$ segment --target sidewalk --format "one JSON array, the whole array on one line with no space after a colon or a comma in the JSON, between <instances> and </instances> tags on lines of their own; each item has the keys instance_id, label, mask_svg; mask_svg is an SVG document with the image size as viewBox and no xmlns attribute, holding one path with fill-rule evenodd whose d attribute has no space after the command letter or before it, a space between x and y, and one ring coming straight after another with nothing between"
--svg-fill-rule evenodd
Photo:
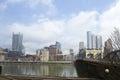
<instances>
[{"instance_id":1,"label":"sidewalk","mask_svg":"<svg viewBox=\"0 0 120 80\"><path fill-rule=\"evenodd\" d=\"M98 80L100 79L88 78L82 78L72 77L68 78L62 77L39 77L25 76L14 76L6 75L2 75L1 77L0 75L0 80Z\"/></svg>"}]
</instances>

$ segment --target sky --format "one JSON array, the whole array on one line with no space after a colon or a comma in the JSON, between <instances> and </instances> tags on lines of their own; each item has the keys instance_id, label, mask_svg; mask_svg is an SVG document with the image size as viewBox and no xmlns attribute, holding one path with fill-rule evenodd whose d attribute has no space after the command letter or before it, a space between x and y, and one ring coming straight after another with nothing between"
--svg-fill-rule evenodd
<instances>
[{"instance_id":1,"label":"sky","mask_svg":"<svg viewBox=\"0 0 120 80\"><path fill-rule=\"evenodd\" d=\"M6 48L10 48L11 50L12 38L12 33L19 33L23 34L23 43L25 48L26 54L35 54L36 49L39 49L49 45L53 44L57 41L61 43L63 52L67 53L71 47L77 53L79 46L79 42L83 41L86 47L86 45L87 39L86 41L87 36L85 32L90 31L96 35L101 35L103 39L103 42L107 40L108 39L111 32L113 31L114 27L116 27L120 28L120 0L0 0L0 47Z\"/></svg>"}]
</instances>

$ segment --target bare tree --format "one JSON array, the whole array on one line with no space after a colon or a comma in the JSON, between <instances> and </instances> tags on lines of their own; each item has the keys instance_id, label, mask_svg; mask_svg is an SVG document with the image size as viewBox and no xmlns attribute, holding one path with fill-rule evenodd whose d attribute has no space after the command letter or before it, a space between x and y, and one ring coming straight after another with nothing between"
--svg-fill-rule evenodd
<instances>
[{"instance_id":1,"label":"bare tree","mask_svg":"<svg viewBox=\"0 0 120 80\"><path fill-rule=\"evenodd\" d=\"M116 28L116 26L111 34L110 38L112 42L113 50L120 50L120 32L119 28Z\"/></svg>"}]
</instances>

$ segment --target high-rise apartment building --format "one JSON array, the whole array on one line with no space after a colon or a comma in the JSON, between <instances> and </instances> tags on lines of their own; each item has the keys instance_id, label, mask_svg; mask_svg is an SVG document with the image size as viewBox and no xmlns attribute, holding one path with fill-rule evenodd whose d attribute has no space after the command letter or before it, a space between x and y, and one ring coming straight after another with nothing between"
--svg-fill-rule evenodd
<instances>
[{"instance_id":1,"label":"high-rise apartment building","mask_svg":"<svg viewBox=\"0 0 120 80\"><path fill-rule=\"evenodd\" d=\"M96 47L99 51L100 48L101 51L102 47L102 36L97 35L96 38Z\"/></svg>"},{"instance_id":2,"label":"high-rise apartment building","mask_svg":"<svg viewBox=\"0 0 120 80\"><path fill-rule=\"evenodd\" d=\"M94 49L94 50L97 49L97 50L102 49L102 37L97 35L97 36L93 34L91 33L93 32L88 31L87 34L87 49L91 50Z\"/></svg>"},{"instance_id":3,"label":"high-rise apartment building","mask_svg":"<svg viewBox=\"0 0 120 80\"><path fill-rule=\"evenodd\" d=\"M96 44L97 46L96 40L97 42L96 37L96 35L92 34L91 38L92 36L92 49L96 49Z\"/></svg>"},{"instance_id":4,"label":"high-rise apartment building","mask_svg":"<svg viewBox=\"0 0 120 80\"><path fill-rule=\"evenodd\" d=\"M87 33L87 47L88 49L92 49L92 34L89 30Z\"/></svg>"}]
</instances>

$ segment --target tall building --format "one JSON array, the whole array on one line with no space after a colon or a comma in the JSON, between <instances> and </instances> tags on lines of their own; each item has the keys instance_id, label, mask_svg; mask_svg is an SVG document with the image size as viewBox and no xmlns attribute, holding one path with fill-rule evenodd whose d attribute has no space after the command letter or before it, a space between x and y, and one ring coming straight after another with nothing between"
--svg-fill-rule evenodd
<instances>
[{"instance_id":1,"label":"tall building","mask_svg":"<svg viewBox=\"0 0 120 80\"><path fill-rule=\"evenodd\" d=\"M96 49L96 44L97 46L96 41L96 35L92 34L92 49Z\"/></svg>"},{"instance_id":2,"label":"tall building","mask_svg":"<svg viewBox=\"0 0 120 80\"><path fill-rule=\"evenodd\" d=\"M75 50L71 49L69 50L71 55L74 55L74 51Z\"/></svg>"},{"instance_id":3,"label":"tall building","mask_svg":"<svg viewBox=\"0 0 120 80\"><path fill-rule=\"evenodd\" d=\"M61 52L61 46L60 42L57 42L56 40L56 48L60 50Z\"/></svg>"},{"instance_id":4,"label":"tall building","mask_svg":"<svg viewBox=\"0 0 120 80\"><path fill-rule=\"evenodd\" d=\"M102 36L97 35L96 38L96 47L99 51L100 48L101 51L102 47Z\"/></svg>"},{"instance_id":5,"label":"tall building","mask_svg":"<svg viewBox=\"0 0 120 80\"><path fill-rule=\"evenodd\" d=\"M108 39L105 43L104 51L103 56L104 56L108 55L106 54L112 51L113 49L112 43L111 39Z\"/></svg>"},{"instance_id":6,"label":"tall building","mask_svg":"<svg viewBox=\"0 0 120 80\"><path fill-rule=\"evenodd\" d=\"M49 48L49 60L53 60L52 61L56 60L56 56L58 53L58 48L57 50L56 45L50 45Z\"/></svg>"},{"instance_id":7,"label":"tall building","mask_svg":"<svg viewBox=\"0 0 120 80\"><path fill-rule=\"evenodd\" d=\"M88 49L92 49L92 34L89 30L87 33L87 47Z\"/></svg>"},{"instance_id":8,"label":"tall building","mask_svg":"<svg viewBox=\"0 0 120 80\"><path fill-rule=\"evenodd\" d=\"M84 42L80 42L79 45L79 50L84 49Z\"/></svg>"},{"instance_id":9,"label":"tall building","mask_svg":"<svg viewBox=\"0 0 120 80\"><path fill-rule=\"evenodd\" d=\"M23 54L23 49L24 51L23 47L24 49L23 44L23 35L19 33L20 34L14 34L13 32L12 41L12 51L17 51L21 54Z\"/></svg>"},{"instance_id":10,"label":"tall building","mask_svg":"<svg viewBox=\"0 0 120 80\"><path fill-rule=\"evenodd\" d=\"M68 50L70 51L70 60L72 60L73 62L74 58L74 50L72 49Z\"/></svg>"},{"instance_id":11,"label":"tall building","mask_svg":"<svg viewBox=\"0 0 120 80\"><path fill-rule=\"evenodd\" d=\"M45 49L41 49L40 60L41 61L49 61L49 50Z\"/></svg>"},{"instance_id":12,"label":"tall building","mask_svg":"<svg viewBox=\"0 0 120 80\"><path fill-rule=\"evenodd\" d=\"M80 42L79 45L79 52L76 57L77 58L83 58L81 59L85 58L85 51L84 42Z\"/></svg>"},{"instance_id":13,"label":"tall building","mask_svg":"<svg viewBox=\"0 0 120 80\"><path fill-rule=\"evenodd\" d=\"M89 30L87 33L87 47L86 54L86 58L91 58L100 59L102 54L102 37L91 33Z\"/></svg>"},{"instance_id":14,"label":"tall building","mask_svg":"<svg viewBox=\"0 0 120 80\"><path fill-rule=\"evenodd\" d=\"M89 31L87 33L87 49L92 50L97 50L95 49L100 50L102 49L102 37L97 35L97 36L93 34Z\"/></svg>"},{"instance_id":15,"label":"tall building","mask_svg":"<svg viewBox=\"0 0 120 80\"><path fill-rule=\"evenodd\" d=\"M58 42L56 42L55 45L50 45L49 48L49 60L58 60L58 56L62 55L61 46L62 45Z\"/></svg>"}]
</instances>

